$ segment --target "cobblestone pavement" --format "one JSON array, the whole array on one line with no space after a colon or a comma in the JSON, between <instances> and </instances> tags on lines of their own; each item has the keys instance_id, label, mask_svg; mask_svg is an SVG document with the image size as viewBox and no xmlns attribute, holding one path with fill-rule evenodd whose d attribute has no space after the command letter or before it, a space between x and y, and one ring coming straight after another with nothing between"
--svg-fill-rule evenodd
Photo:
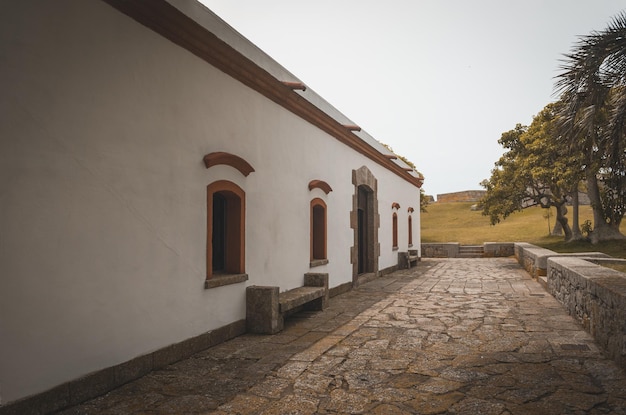
<instances>
[{"instance_id":1,"label":"cobblestone pavement","mask_svg":"<svg viewBox=\"0 0 626 415\"><path fill-rule=\"evenodd\" d=\"M414 269L396 272L332 299L327 310L315 313L301 313L288 320L284 331L274 336L244 335L128 384L104 396L65 411L64 415L87 414L277 414L495 414L626 414L626 374L611 361L605 359L591 338L548 293L510 258L468 259L424 260Z\"/></svg>"}]
</instances>

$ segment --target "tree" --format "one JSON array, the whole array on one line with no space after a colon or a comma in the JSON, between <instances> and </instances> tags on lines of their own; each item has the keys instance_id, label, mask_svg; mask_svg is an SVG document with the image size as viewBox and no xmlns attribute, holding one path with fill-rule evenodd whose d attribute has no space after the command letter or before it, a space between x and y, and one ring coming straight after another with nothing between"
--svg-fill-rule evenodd
<instances>
[{"instance_id":1,"label":"tree","mask_svg":"<svg viewBox=\"0 0 626 415\"><path fill-rule=\"evenodd\" d=\"M430 203L429 199L426 194L424 189L420 188L420 212L427 212L427 207Z\"/></svg>"},{"instance_id":2,"label":"tree","mask_svg":"<svg viewBox=\"0 0 626 415\"><path fill-rule=\"evenodd\" d=\"M424 177L422 173L416 170L415 164L405 157L394 152L391 146L384 143L378 142L392 152L395 156L401 160L415 171L417 175L423 178ZM427 207L429 204L429 200L425 193L424 189L420 187L420 212L427 212Z\"/></svg>"},{"instance_id":3,"label":"tree","mask_svg":"<svg viewBox=\"0 0 626 415\"><path fill-rule=\"evenodd\" d=\"M605 30L581 37L571 53L566 55L562 66L563 72L557 78L555 86L564 104L560 113L560 130L570 148L574 148L583 154L581 164L585 174L588 193L594 214L594 228L590 236L593 243L604 240L623 239L624 235L620 233L619 228L626 209L626 45L626 13L621 13L615 17Z\"/></svg>"},{"instance_id":4,"label":"tree","mask_svg":"<svg viewBox=\"0 0 626 415\"><path fill-rule=\"evenodd\" d=\"M566 216L567 211L566 203L571 200L571 195L581 177L576 153L563 151L563 139L558 133L556 119L561 103L557 102L546 106L541 112L534 117L532 124L528 127L518 124L514 130L503 133L498 142L508 151L496 162L490 179L482 183L487 192L482 202L484 207L483 214L489 216L492 224L497 223L512 213L530 206L538 205L544 208L556 207L556 219L568 241L577 238L581 231L573 232Z\"/></svg>"}]
</instances>

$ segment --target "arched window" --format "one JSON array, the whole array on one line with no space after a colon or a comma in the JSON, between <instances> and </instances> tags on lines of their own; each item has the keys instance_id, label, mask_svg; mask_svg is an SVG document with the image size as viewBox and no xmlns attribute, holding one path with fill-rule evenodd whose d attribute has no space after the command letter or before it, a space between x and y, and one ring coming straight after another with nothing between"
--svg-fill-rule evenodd
<instances>
[{"instance_id":1,"label":"arched window","mask_svg":"<svg viewBox=\"0 0 626 415\"><path fill-rule=\"evenodd\" d=\"M397 249L398 247L398 217L396 212L393 212L392 219L392 234L393 232L392 239L392 245L393 249Z\"/></svg>"},{"instance_id":2,"label":"arched window","mask_svg":"<svg viewBox=\"0 0 626 415\"><path fill-rule=\"evenodd\" d=\"M229 181L221 180L207 186L207 280L218 274L245 274L245 192L237 185Z\"/></svg>"},{"instance_id":3,"label":"arched window","mask_svg":"<svg viewBox=\"0 0 626 415\"><path fill-rule=\"evenodd\" d=\"M318 260L323 260L327 259L327 222L326 205L324 201L318 198L311 200L311 209L310 213L311 217L311 247L310 258L312 262Z\"/></svg>"}]
</instances>

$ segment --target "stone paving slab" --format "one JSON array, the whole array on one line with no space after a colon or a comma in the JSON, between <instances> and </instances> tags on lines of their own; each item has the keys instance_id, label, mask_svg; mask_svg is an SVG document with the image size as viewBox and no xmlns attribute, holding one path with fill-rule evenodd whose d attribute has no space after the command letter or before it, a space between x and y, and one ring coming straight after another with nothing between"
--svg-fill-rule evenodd
<instances>
[{"instance_id":1,"label":"stone paving slab","mask_svg":"<svg viewBox=\"0 0 626 415\"><path fill-rule=\"evenodd\" d=\"M616 364L604 357L592 339L566 312L560 304L510 258L484 259L424 259L416 268L396 272L331 299L329 308L322 312L301 313L286 321L285 330L277 335L244 335L126 385L104 396L62 412L66 415L83 414L263 414L492 414L499 415L532 414L626 414L626 375Z\"/></svg>"}]
</instances>

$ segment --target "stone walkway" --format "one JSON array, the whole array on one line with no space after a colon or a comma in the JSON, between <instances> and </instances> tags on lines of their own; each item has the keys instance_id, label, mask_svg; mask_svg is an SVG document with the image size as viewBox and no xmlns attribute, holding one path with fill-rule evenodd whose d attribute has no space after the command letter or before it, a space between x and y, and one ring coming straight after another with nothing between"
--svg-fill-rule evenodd
<instances>
[{"instance_id":1,"label":"stone walkway","mask_svg":"<svg viewBox=\"0 0 626 415\"><path fill-rule=\"evenodd\" d=\"M277 414L508 414L626 414L626 374L611 361L604 358L593 341L549 294L510 258L468 259L424 260L415 268L390 274L330 300L330 308L323 312L301 313L286 321L285 331L273 336L244 335L126 385L104 396L62 412L63 415L88 414Z\"/></svg>"}]
</instances>

